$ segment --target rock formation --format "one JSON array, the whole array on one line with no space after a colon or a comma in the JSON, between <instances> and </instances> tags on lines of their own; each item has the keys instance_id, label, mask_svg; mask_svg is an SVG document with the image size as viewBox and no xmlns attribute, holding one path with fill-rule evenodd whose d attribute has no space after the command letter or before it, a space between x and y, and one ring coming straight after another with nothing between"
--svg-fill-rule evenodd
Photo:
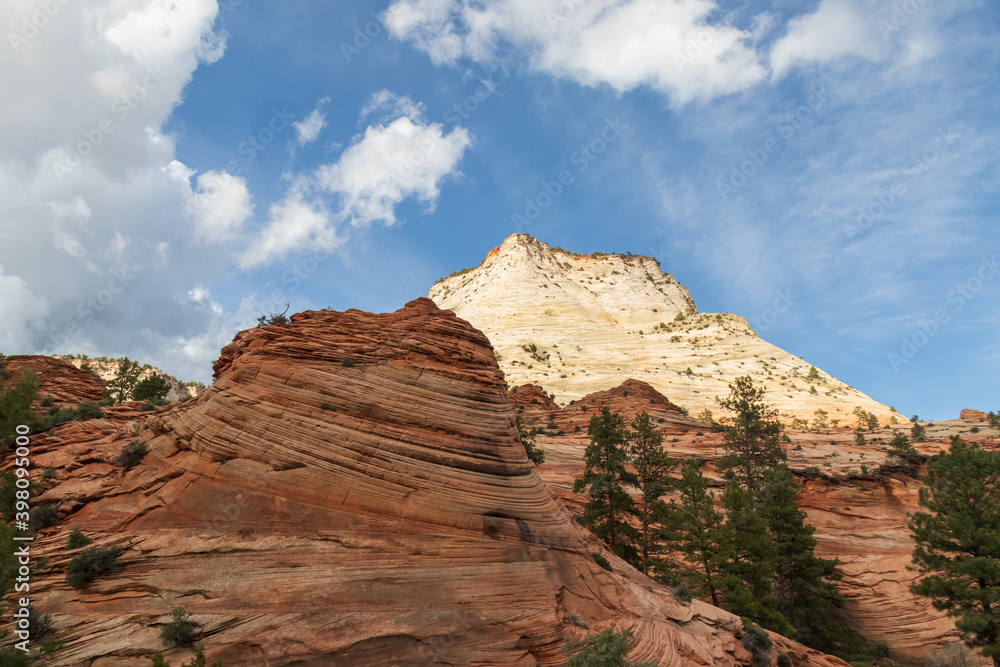
<instances>
[{"instance_id":1,"label":"rock formation","mask_svg":"<svg viewBox=\"0 0 1000 667\"><path fill-rule=\"evenodd\" d=\"M51 396L54 406L63 407L74 407L82 401L99 401L106 385L102 379L91 372L80 370L68 361L58 358L40 355L13 355L3 360L4 370L15 380L19 379L24 372L29 370L35 373L39 382L39 399Z\"/></svg>"},{"instance_id":2,"label":"rock formation","mask_svg":"<svg viewBox=\"0 0 1000 667\"><path fill-rule=\"evenodd\" d=\"M176 378L146 364L142 369L139 377L140 381L157 374L161 375L168 385L169 391L164 398L166 402L183 401L198 396L205 388L196 383L183 384ZM67 362L78 368L90 371L100 379L106 382L114 378L118 372L122 362L118 360L102 358L98 359L82 358L70 355L65 355L58 358Z\"/></svg>"},{"instance_id":3,"label":"rock formation","mask_svg":"<svg viewBox=\"0 0 1000 667\"><path fill-rule=\"evenodd\" d=\"M816 528L817 554L825 558L838 558L843 579L839 586L848 603L841 620L872 642L887 642L893 658L915 665L926 665L957 640L953 620L933 608L929 601L908 591L917 575L909 570L913 545L907 526L908 514L918 510L919 477L926 473L923 466L909 468L886 459L885 448L897 431L908 435L910 422L866 433L867 444L857 445L854 432L845 428L787 432L789 464L802 484L798 502ZM669 400L646 383L629 380L610 390L588 395L563 408L520 399L540 393L539 387L522 386L510 395L518 404L525 427L543 429L535 442L547 455L538 473L577 516L588 498L573 492L573 481L583 474L587 424L605 406L629 419L646 410L664 436L664 448L676 459L703 458L703 472L718 488L724 484L713 466L723 452L723 435L710 432L709 424L677 412ZM964 411L962 420L925 424L928 440L914 446L928 457L946 449L952 435L992 450L1000 449L1000 429L983 427L973 434Z\"/></svg>"},{"instance_id":4,"label":"rock formation","mask_svg":"<svg viewBox=\"0 0 1000 667\"><path fill-rule=\"evenodd\" d=\"M562 665L564 640L615 626L636 633L629 658L664 665L749 665L751 655L740 645L741 620L701 602L683 603L615 557L577 523L526 458L515 428L515 408L487 337L451 313L420 298L393 314L309 312L292 316L290 323L242 331L223 351L215 367L216 382L200 397L150 414L122 406L109 409L103 419L67 424L32 438L32 470L53 466L52 479L36 476L44 491L37 502L60 504L60 523L37 534L32 552L51 561L32 581L33 604L53 616L54 630L65 646L42 665L147 666L172 607L188 608L210 660L232 665ZM65 582L66 535L78 528L102 547L123 547L122 571L75 590ZM834 666L846 664L775 636L777 650L788 652L794 665ZM135 439L147 444L149 452L139 465L126 471L113 464L117 453ZM170 661L186 661L189 650L164 651ZM602 569L591 554L604 554L614 571ZM637 385L627 398L649 402Z\"/></svg>"},{"instance_id":5,"label":"rock formation","mask_svg":"<svg viewBox=\"0 0 1000 667\"><path fill-rule=\"evenodd\" d=\"M774 404L788 423L795 417L812 420L817 409L825 410L831 418L853 423L852 413L856 405L877 415L883 424L894 416L888 408L820 370L810 378L811 364L760 339L741 316L699 313L689 293L651 257L624 255L578 255L552 248L525 234L514 234L490 252L478 267L460 272L435 284L428 295L441 307L451 309L487 335L497 352L499 362L511 385L538 384L562 403L619 385L625 377L645 381L696 415L705 408L716 409L715 398L728 396L728 385L738 376L749 374L767 387Z\"/></svg>"}]
</instances>

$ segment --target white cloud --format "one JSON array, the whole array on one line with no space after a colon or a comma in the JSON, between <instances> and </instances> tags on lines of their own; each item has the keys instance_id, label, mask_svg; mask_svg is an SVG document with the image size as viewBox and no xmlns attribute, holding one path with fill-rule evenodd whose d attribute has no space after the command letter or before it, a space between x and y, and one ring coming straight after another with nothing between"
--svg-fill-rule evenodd
<instances>
[{"instance_id":1,"label":"white cloud","mask_svg":"<svg viewBox=\"0 0 1000 667\"><path fill-rule=\"evenodd\" d=\"M201 174L197 179L197 189L193 191L185 209L194 225L195 239L216 243L230 240L241 228L244 222L252 216L254 208L245 178L214 170Z\"/></svg>"},{"instance_id":2,"label":"white cloud","mask_svg":"<svg viewBox=\"0 0 1000 667\"><path fill-rule=\"evenodd\" d=\"M48 314L48 303L46 299L31 292L24 280L16 276L4 275L3 267L0 265L0 321L4 322L0 330L0 350L10 354L19 350L30 349L34 333L40 326Z\"/></svg>"},{"instance_id":3,"label":"white cloud","mask_svg":"<svg viewBox=\"0 0 1000 667\"><path fill-rule=\"evenodd\" d=\"M440 185L447 177L458 174L457 164L473 141L466 129L458 127L445 134L442 124L427 121L419 104L408 98L396 96L386 90L376 93L362 111L362 119L379 111L381 121L367 127L364 133L356 137L336 162L322 165L312 174L295 178L284 200L271 206L268 225L240 257L240 266L248 269L309 245L329 251L343 242L345 237L337 235L336 226L344 222L360 228L379 222L390 226L397 223L396 207L410 197L422 203L427 211L433 211L440 195ZM324 196L336 200L331 214Z\"/></svg>"},{"instance_id":4,"label":"white cloud","mask_svg":"<svg viewBox=\"0 0 1000 667\"><path fill-rule=\"evenodd\" d=\"M383 19L394 37L410 40L436 63L453 63L463 57L486 63L494 61L503 42L511 43L528 53L533 67L548 74L570 78L589 86L608 85L620 92L646 86L666 94L679 105L747 89L765 78L766 70L750 44L752 34L723 23L710 23L709 17L718 7L710 0L687 0L683 2L664 2L660 0L596 0L586 3L568 3L563 0L503 0L485 5L467 0L397 0L384 12Z\"/></svg>"},{"instance_id":5,"label":"white cloud","mask_svg":"<svg viewBox=\"0 0 1000 667\"><path fill-rule=\"evenodd\" d=\"M320 110L324 105L329 102L330 97L323 97L317 104L316 108L305 117L302 121L294 122L293 125L297 134L297 141L299 145L305 145L314 141L318 138L320 132L326 125L325 114Z\"/></svg>"},{"instance_id":6,"label":"white cloud","mask_svg":"<svg viewBox=\"0 0 1000 667\"><path fill-rule=\"evenodd\" d=\"M207 282L224 267L218 249L187 246L192 230L233 227L241 212L241 182L222 189L199 183L213 203L202 221L186 221L182 210L191 197L190 170L175 161L174 140L162 130L199 64L221 58L226 39L212 30L219 8L215 0L122 2L118 0L89 0L85 3L57 2L59 14L11 48L0 49L0 77L6 89L19 91L0 104L0 221L4 236L0 282L0 342L8 353L60 351L132 356L163 365L171 358L166 350L209 329L216 316L206 308L198 309L182 298L195 285ZM37 0L7 0L0 4L0 24L19 32L22 18L40 12ZM189 372L200 363L202 375L212 357L184 361Z\"/></svg>"},{"instance_id":7,"label":"white cloud","mask_svg":"<svg viewBox=\"0 0 1000 667\"><path fill-rule=\"evenodd\" d=\"M787 33L775 43L770 55L771 65L776 76L781 76L796 63L811 62L822 64L844 56L852 55L879 62L889 55L889 44L882 38L877 27L877 18L856 5L852 0L823 0L814 12L788 21Z\"/></svg>"},{"instance_id":8,"label":"white cloud","mask_svg":"<svg viewBox=\"0 0 1000 667\"><path fill-rule=\"evenodd\" d=\"M242 268L250 268L286 255L290 251L309 245L331 251L343 241L337 234L325 204L317 198L307 200L308 182L301 178L290 189L283 200L271 205L269 212L269 222L259 237L253 241L240 257L239 263Z\"/></svg>"}]
</instances>

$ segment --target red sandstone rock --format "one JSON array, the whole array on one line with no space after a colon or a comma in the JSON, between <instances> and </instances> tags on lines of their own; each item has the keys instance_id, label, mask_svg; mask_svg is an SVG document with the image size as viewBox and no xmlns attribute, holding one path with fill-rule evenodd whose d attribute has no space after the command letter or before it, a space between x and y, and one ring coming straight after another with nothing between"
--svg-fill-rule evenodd
<instances>
[{"instance_id":1,"label":"red sandstone rock","mask_svg":"<svg viewBox=\"0 0 1000 667\"><path fill-rule=\"evenodd\" d=\"M148 666L148 656L163 647L158 636L170 608L183 605L191 612L210 661L220 659L227 665L562 665L562 640L613 626L635 632L630 658L664 665L748 665L751 657L739 644L740 619L698 601L686 605L614 556L576 523L527 458L518 440L505 382L486 337L452 314L420 298L393 314L309 312L292 316L291 323L243 331L223 350L215 369L217 380L205 394L152 415L118 407L108 418L64 425L33 439L33 465L56 467L40 501L61 503L62 521L37 536L32 548L52 564L31 583L34 605L53 616L55 632L65 645L48 665ZM76 591L65 583L66 535L79 528L100 546L123 546L123 571ZM795 665L834 666L843 662L776 637ZM113 466L114 457L134 438L147 443L150 452L139 466L126 471ZM608 573L593 561L592 553L604 553L615 569ZM191 653L172 649L164 656L179 663Z\"/></svg>"},{"instance_id":2,"label":"red sandstone rock","mask_svg":"<svg viewBox=\"0 0 1000 667\"><path fill-rule=\"evenodd\" d=\"M909 570L913 545L907 526L908 514L919 510L917 494L925 467L911 469L889 465L880 474L879 467L886 463L885 447L897 431L909 435L909 422L866 434L868 443L858 447L853 430L844 428L815 431L787 431L789 464L803 483L798 502L816 528L817 554L825 558L839 558L844 579L839 586L848 603L842 621L873 642L886 641L894 658L915 665L929 664L944 644L958 640L952 620L924 599L908 591L917 576ZM553 420L565 435L541 434L535 442L547 455L538 473L574 513L580 516L587 496L573 492L573 481L582 475L587 422L604 404L630 421L638 412L647 411L658 424L667 451L679 460L697 457L704 460L703 472L716 487L724 485L713 467L723 451L723 434L711 433L705 423L673 411L660 411L658 405L668 399L626 401L644 394L633 379L610 391L591 394L557 412ZM961 421L939 422L927 427L928 441L914 445L923 454L932 455L947 448L950 437L957 434L988 449L996 448L1000 429L985 428L972 435ZM549 413L527 404L524 411L526 425L537 427L549 419Z\"/></svg>"},{"instance_id":3,"label":"red sandstone rock","mask_svg":"<svg viewBox=\"0 0 1000 667\"><path fill-rule=\"evenodd\" d=\"M966 408L961 410L960 415L960 420L967 422L984 422L988 421L988 414L985 412L973 409Z\"/></svg>"},{"instance_id":4,"label":"red sandstone rock","mask_svg":"<svg viewBox=\"0 0 1000 667\"><path fill-rule=\"evenodd\" d=\"M98 401L107 384L93 373L79 369L65 360L41 355L19 355L4 360L2 364L13 380L17 381L26 370L34 371L39 379L39 400L49 394L54 398L54 405L60 407L73 407L85 400Z\"/></svg>"}]
</instances>

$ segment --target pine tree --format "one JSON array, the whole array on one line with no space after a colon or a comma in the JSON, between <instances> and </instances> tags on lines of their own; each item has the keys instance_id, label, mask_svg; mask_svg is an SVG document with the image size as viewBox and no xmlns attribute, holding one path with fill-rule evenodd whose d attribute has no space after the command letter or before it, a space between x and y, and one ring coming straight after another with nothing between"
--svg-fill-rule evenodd
<instances>
[{"instance_id":1,"label":"pine tree","mask_svg":"<svg viewBox=\"0 0 1000 667\"><path fill-rule=\"evenodd\" d=\"M977 444L969 445L954 435L949 450L928 463L924 486L919 491L919 505L927 509L912 515L909 527L916 545L912 558L917 570L924 576L911 588L914 593L930 598L935 607L958 619L955 624L969 647L981 647L983 655L992 659L995 666L1000 667L1000 455L982 450Z\"/></svg>"},{"instance_id":2,"label":"pine tree","mask_svg":"<svg viewBox=\"0 0 1000 667\"><path fill-rule=\"evenodd\" d=\"M767 521L757 506L751 493L734 479L730 479L723 496L727 518L721 542L726 559L721 580L724 604L725 609L737 615L748 617L764 627L789 637L794 631L778 608L778 602L772 593L771 574L775 568L777 556L777 548L768 528Z\"/></svg>"},{"instance_id":3,"label":"pine tree","mask_svg":"<svg viewBox=\"0 0 1000 667\"><path fill-rule=\"evenodd\" d=\"M671 501L668 511L671 539L676 549L684 556L683 577L698 596L710 595L714 606L720 605L721 564L725 559L722 542L723 515L715 510L713 497L708 491L708 483L700 471L700 460L692 459L684 462L681 467L681 479L677 484L679 498Z\"/></svg>"},{"instance_id":4,"label":"pine tree","mask_svg":"<svg viewBox=\"0 0 1000 667\"><path fill-rule=\"evenodd\" d=\"M108 382L105 392L106 397L114 404L119 404L131 400L141 372L138 362L129 360L126 356L120 364L116 375L112 380Z\"/></svg>"},{"instance_id":5,"label":"pine tree","mask_svg":"<svg viewBox=\"0 0 1000 667\"><path fill-rule=\"evenodd\" d=\"M730 397L719 401L720 405L735 415L723 421L726 427L724 437L726 453L718 462L717 468L729 478L734 479L748 491L755 502L759 500L768 471L788 460L780 441L783 426L778 420L778 412L763 402L764 389L755 387L750 376L744 376L736 379L730 387Z\"/></svg>"},{"instance_id":6,"label":"pine tree","mask_svg":"<svg viewBox=\"0 0 1000 667\"><path fill-rule=\"evenodd\" d=\"M39 383L35 372L27 369L17 383L0 392L0 455L5 450L4 443L14 440L17 434L17 426L22 425L33 426L37 421L37 416L32 406L37 397L39 389Z\"/></svg>"},{"instance_id":7,"label":"pine tree","mask_svg":"<svg viewBox=\"0 0 1000 667\"><path fill-rule=\"evenodd\" d=\"M831 607L844 607L844 600L832 582L842 578L836 570L838 561L815 557L815 528L805 523L806 515L795 503L798 489L791 471L784 467L779 467L772 472L765 487L760 511L768 525L777 552L772 574L773 590L778 602L778 611L795 627L797 640L811 646L827 646L842 633L840 626L829 615Z\"/></svg>"},{"instance_id":8,"label":"pine tree","mask_svg":"<svg viewBox=\"0 0 1000 667\"><path fill-rule=\"evenodd\" d=\"M637 562L637 553L634 544L638 537L638 531L628 523L628 517L635 515L634 503L624 485L638 486L637 476L627 470L627 433L622 416L610 412L609 408L603 407L600 415L593 415L587 430L592 442L585 450L586 467L583 477L575 481L574 490L578 493L589 486L590 501L584 507L583 524L598 537L604 540L615 554L630 562Z\"/></svg>"},{"instance_id":9,"label":"pine tree","mask_svg":"<svg viewBox=\"0 0 1000 667\"><path fill-rule=\"evenodd\" d=\"M666 511L666 505L660 497L669 490L670 482L669 473L677 464L662 448L662 435L657 432L647 412L642 412L633 420L631 427L629 457L635 470L641 498L636 513L639 520L639 551L641 570L649 576L651 565L655 571L664 571L667 562L655 556L661 549L661 540L663 532L662 522Z\"/></svg>"}]
</instances>

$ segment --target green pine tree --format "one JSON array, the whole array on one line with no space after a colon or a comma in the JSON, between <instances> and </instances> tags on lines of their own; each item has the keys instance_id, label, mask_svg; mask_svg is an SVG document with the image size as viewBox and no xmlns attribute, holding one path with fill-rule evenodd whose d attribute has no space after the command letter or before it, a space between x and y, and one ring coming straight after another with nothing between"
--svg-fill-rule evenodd
<instances>
[{"instance_id":1,"label":"green pine tree","mask_svg":"<svg viewBox=\"0 0 1000 667\"><path fill-rule=\"evenodd\" d=\"M796 504L798 489L792 473L787 467L779 467L772 472L765 487L760 509L775 544L776 554L772 574L773 590L778 602L778 610L796 630L796 638L807 645L829 647L832 641L841 635L841 627L830 615L831 607L844 607L844 600L832 582L842 578L836 569L838 561L815 557L815 528L805 523L806 515Z\"/></svg>"},{"instance_id":2,"label":"green pine tree","mask_svg":"<svg viewBox=\"0 0 1000 667\"><path fill-rule=\"evenodd\" d=\"M10 386L0 391L0 455L4 451L6 444L13 440L17 436L16 428L20 425L34 426L37 421L37 416L32 406L37 397L39 390L39 383L35 371L26 370L16 383L10 382Z\"/></svg>"},{"instance_id":3,"label":"green pine tree","mask_svg":"<svg viewBox=\"0 0 1000 667\"><path fill-rule=\"evenodd\" d=\"M141 369L138 363L126 357L120 364L115 377L108 382L105 392L105 396L114 404L118 404L132 400L132 396L138 381Z\"/></svg>"},{"instance_id":4,"label":"green pine tree","mask_svg":"<svg viewBox=\"0 0 1000 667\"><path fill-rule=\"evenodd\" d=\"M731 478L723 495L727 518L722 538L723 552L728 558L723 566L722 589L725 609L737 615L748 617L764 627L787 636L791 636L795 632L778 608L778 601L772 593L771 575L775 568L777 556L777 549L764 516L757 506L751 493Z\"/></svg>"},{"instance_id":5,"label":"green pine tree","mask_svg":"<svg viewBox=\"0 0 1000 667\"><path fill-rule=\"evenodd\" d=\"M755 502L759 502L766 478L770 470L786 461L787 457L780 440L783 427L778 418L778 412L763 402L764 389L755 387L750 376L744 376L736 379L730 387L730 397L718 401L721 406L734 414L724 421L725 429L724 437L726 454L718 461L717 468L729 478L734 479L748 491Z\"/></svg>"},{"instance_id":6,"label":"green pine tree","mask_svg":"<svg viewBox=\"0 0 1000 667\"><path fill-rule=\"evenodd\" d=\"M638 531L628 523L628 518L635 515L634 502L624 486L638 486L638 480L635 474L627 470L627 433L622 416L610 412L609 408L603 407L600 414L592 417L588 428L591 444L587 446L585 453L586 468L583 477L575 481L574 490L578 493L588 488L590 499L584 507L583 524L598 537L604 540L615 554L632 563L637 561L637 552L634 545L638 537Z\"/></svg>"},{"instance_id":7,"label":"green pine tree","mask_svg":"<svg viewBox=\"0 0 1000 667\"><path fill-rule=\"evenodd\" d=\"M726 557L723 548L723 515L716 511L712 494L708 490L708 483L700 470L700 460L692 459L684 462L681 467L681 478L677 485L679 497L671 501L668 512L671 541L683 556L682 575L696 595L711 597L713 605L720 606L721 566Z\"/></svg>"},{"instance_id":8,"label":"green pine tree","mask_svg":"<svg viewBox=\"0 0 1000 667\"><path fill-rule=\"evenodd\" d=\"M631 422L629 457L635 471L640 493L639 505L636 509L636 515L639 521L639 538L638 545L640 569L649 576L651 569L662 576L667 575L669 562L656 556L662 551L663 523L667 506L661 498L670 488L670 472L677 464L663 449L661 434L656 431L652 420L646 412L642 412Z\"/></svg>"},{"instance_id":9,"label":"green pine tree","mask_svg":"<svg viewBox=\"0 0 1000 667\"><path fill-rule=\"evenodd\" d=\"M1000 455L982 450L977 444L969 445L954 435L949 451L928 462L924 486L919 491L919 505L927 510L913 514L909 527L916 545L912 558L917 570L924 576L911 588L914 593L930 598L936 608L956 618L955 625L968 647L981 647L983 655L992 659L995 667L1000 667Z\"/></svg>"}]
</instances>

